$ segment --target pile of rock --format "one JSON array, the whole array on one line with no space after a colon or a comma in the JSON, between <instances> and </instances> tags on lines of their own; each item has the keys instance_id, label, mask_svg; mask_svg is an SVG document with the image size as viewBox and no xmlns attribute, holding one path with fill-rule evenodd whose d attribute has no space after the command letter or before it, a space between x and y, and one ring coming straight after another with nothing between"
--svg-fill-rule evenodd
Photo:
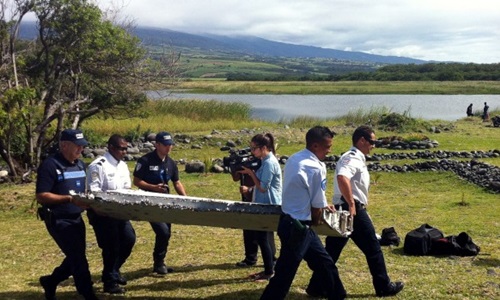
<instances>
[{"instance_id":1,"label":"pile of rock","mask_svg":"<svg viewBox=\"0 0 500 300\"><path fill-rule=\"evenodd\" d=\"M416 140L412 141L408 141L397 139L390 139L384 138L382 139L378 139L375 143L376 148L384 148L398 150L409 150L426 149L435 148L439 146L439 142L435 140L422 140L420 141Z\"/></svg>"},{"instance_id":2,"label":"pile of rock","mask_svg":"<svg viewBox=\"0 0 500 300\"><path fill-rule=\"evenodd\" d=\"M473 151L469 152L465 151L446 151L442 150L436 151L420 151L413 153L399 153L379 154L375 154L367 157L367 161L395 160L408 159L414 160L417 159L435 159L458 158L472 159L477 158L495 158L500 157L500 150L496 149L495 150L483 151Z\"/></svg>"},{"instance_id":3,"label":"pile of rock","mask_svg":"<svg viewBox=\"0 0 500 300\"><path fill-rule=\"evenodd\" d=\"M453 172L462 178L468 181L494 192L500 192L500 168L492 165L480 162L474 159L469 161L459 161L447 159L441 159L439 160L418 162L414 164L394 165L388 164L372 163L367 166L370 171L387 172L417 172L430 171L434 172L443 171L449 171Z\"/></svg>"}]
</instances>

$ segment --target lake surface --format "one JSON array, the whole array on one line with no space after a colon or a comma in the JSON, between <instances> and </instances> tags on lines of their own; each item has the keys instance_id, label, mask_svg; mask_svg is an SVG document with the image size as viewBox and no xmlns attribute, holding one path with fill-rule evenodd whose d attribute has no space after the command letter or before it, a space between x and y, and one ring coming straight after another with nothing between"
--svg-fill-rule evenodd
<instances>
[{"instance_id":1,"label":"lake surface","mask_svg":"<svg viewBox=\"0 0 500 300\"><path fill-rule=\"evenodd\" d=\"M473 111L483 111L484 102L488 103L490 110L500 109L500 95L293 95L227 94L198 94L180 93L168 94L168 91L147 92L150 98L157 99L168 97L170 99L188 99L215 100L225 102L241 102L249 104L252 108L251 117L260 119L274 121L289 119L300 116L311 116L321 118L341 117L349 112L354 112L361 108L367 112L371 108L386 107L393 112L401 113L408 112L411 117L420 118L430 120L437 119L451 121L466 117L466 107L473 102Z\"/></svg>"}]
</instances>

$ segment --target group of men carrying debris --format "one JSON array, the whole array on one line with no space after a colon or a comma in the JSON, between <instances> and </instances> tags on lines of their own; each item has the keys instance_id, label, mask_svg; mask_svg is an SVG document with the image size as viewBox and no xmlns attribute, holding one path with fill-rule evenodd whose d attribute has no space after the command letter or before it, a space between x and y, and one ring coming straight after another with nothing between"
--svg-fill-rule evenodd
<instances>
[{"instance_id":1,"label":"group of men carrying debris","mask_svg":"<svg viewBox=\"0 0 500 300\"><path fill-rule=\"evenodd\" d=\"M274 273L266 277L269 281L260 299L285 299L301 261L305 259L314 273L305 292L312 296L333 299L344 299L347 295L338 273L336 263L349 238L362 250L367 260L376 293L379 297L397 295L404 287L403 282L392 282L387 274L384 257L371 220L366 210L370 179L364 158L374 148L375 134L371 127L359 126L352 135L352 147L339 159L334 177L334 191L333 205L328 205L325 192L327 186L325 165L322 161L330 151L335 134L326 127L315 126L306 133L306 148L292 155L285 165L282 198L282 211L277 230L281 244L279 256L274 267ZM80 130L67 129L61 133L58 153L44 160L39 168L36 189L37 201L41 204L40 215L44 221L48 231L64 254L64 261L49 275L39 277L46 299L56 299L56 290L59 283L73 275L77 292L86 299L98 299L93 288L85 251L85 226L80 214L85 210L94 229L98 244L102 251L103 263L102 280L105 292L113 294L125 292L123 287L127 282L120 272L120 268L129 256L135 241L135 233L129 221L103 216L72 196L71 192L102 191L131 187L130 173L123 159L127 149L127 141L119 135L112 135L108 142L108 152L91 163L86 172L84 164L79 158L83 149L88 143ZM169 155L174 143L171 135L166 132L156 134L156 149L140 158L137 163L133 175L133 184L143 190L161 193L170 193L169 180L179 195L187 195L184 187L180 181L177 166ZM325 247L314 230L314 226L321 223L323 210L334 210L342 208L353 217L353 233L348 237L327 237ZM171 232L171 223L150 223L156 235L153 257L153 271L159 274L165 274L174 271L164 263Z\"/></svg>"}]
</instances>

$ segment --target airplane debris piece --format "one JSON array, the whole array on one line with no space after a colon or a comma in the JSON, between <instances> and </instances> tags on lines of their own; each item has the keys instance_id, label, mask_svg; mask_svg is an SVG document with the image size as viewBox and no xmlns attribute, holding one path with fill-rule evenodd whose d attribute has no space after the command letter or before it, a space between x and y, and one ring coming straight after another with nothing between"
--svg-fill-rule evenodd
<instances>
[{"instance_id":1,"label":"airplane debris piece","mask_svg":"<svg viewBox=\"0 0 500 300\"><path fill-rule=\"evenodd\" d=\"M99 213L117 218L141 221L164 222L177 224L192 225L267 231L276 231L281 211L280 206L227 200L157 193L138 190L116 190L118 191L98 192L77 196L79 200L86 203ZM323 217L324 224L312 227L318 234L332 236L349 236L352 231L352 219L348 217L350 213L344 212L325 213Z\"/></svg>"}]
</instances>

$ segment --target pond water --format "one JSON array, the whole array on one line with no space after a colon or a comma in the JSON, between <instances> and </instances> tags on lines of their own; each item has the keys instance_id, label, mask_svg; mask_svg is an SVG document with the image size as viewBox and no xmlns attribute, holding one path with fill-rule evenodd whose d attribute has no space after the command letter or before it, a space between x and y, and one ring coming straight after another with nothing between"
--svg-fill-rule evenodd
<instances>
[{"instance_id":1,"label":"pond water","mask_svg":"<svg viewBox=\"0 0 500 300\"><path fill-rule=\"evenodd\" d=\"M271 121L285 120L301 116L311 116L321 118L341 117L349 112L354 112L361 108L366 112L373 108L386 107L393 112L402 113L408 113L412 117L430 120L437 119L451 121L466 117L466 109L469 104L473 103L473 111L483 111L484 102L488 103L490 111L500 109L500 95L291 95L247 94L201 94L175 93L171 94L167 91L148 92L148 96L153 99L159 99L167 97L171 99L188 99L215 100L225 102L241 102L249 104L252 108L251 117Z\"/></svg>"}]
</instances>

